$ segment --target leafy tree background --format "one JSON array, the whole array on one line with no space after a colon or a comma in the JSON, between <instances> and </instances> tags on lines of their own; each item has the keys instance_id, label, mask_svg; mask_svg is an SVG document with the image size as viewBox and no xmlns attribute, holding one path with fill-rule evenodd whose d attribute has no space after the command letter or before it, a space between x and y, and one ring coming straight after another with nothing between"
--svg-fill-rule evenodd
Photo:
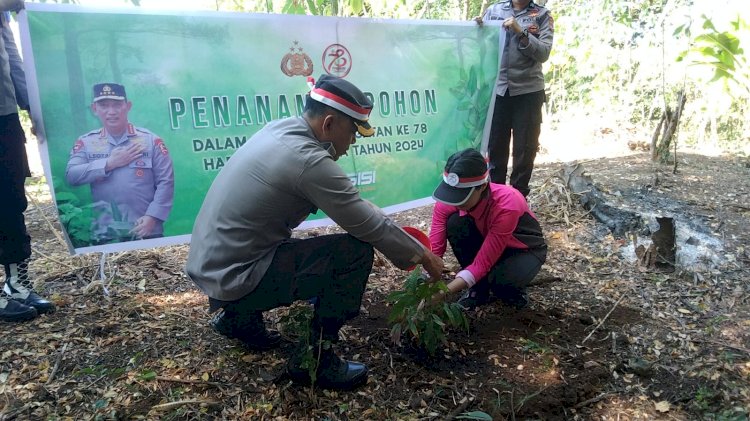
<instances>
[{"instance_id":1,"label":"leafy tree background","mask_svg":"<svg viewBox=\"0 0 750 421\"><path fill-rule=\"evenodd\" d=\"M707 146L749 154L750 127L744 112L750 99L750 71L745 50L750 42L750 28L742 12L748 12L747 0L603 0L595 2L579 0L538 0L550 9L555 19L555 40L551 56L545 67L548 95L546 124L552 128L569 121L598 120L602 127L628 128L635 138L648 139L665 108L676 102L678 91L683 90L687 93L687 104L681 118L678 140L681 144ZM195 0L188 7L200 7L211 10L262 13L304 14L351 17L409 19L466 20L480 15L491 2L486 0ZM109 5L167 7L168 2L161 0L111 0ZM101 5L102 1L71 0L39 1L46 2Z\"/></svg>"},{"instance_id":2,"label":"leafy tree background","mask_svg":"<svg viewBox=\"0 0 750 421\"><path fill-rule=\"evenodd\" d=\"M649 139L666 106L676 102L678 90L684 89L688 100L680 123L679 142L689 145L707 145L747 154L750 128L742 110L747 108L750 97L750 76L745 49L750 42L750 29L740 13L749 9L745 0L605 0L594 2L578 0L551 0L543 2L552 10L555 21L555 40L551 56L545 67L548 88L547 123L553 127L567 121L585 119L601 120L602 126L630 128L636 138ZM484 0L440 0L412 1L390 0L301 0L269 1L217 0L213 2L215 10L413 19L467 20L480 15L490 2Z\"/></svg>"}]
</instances>

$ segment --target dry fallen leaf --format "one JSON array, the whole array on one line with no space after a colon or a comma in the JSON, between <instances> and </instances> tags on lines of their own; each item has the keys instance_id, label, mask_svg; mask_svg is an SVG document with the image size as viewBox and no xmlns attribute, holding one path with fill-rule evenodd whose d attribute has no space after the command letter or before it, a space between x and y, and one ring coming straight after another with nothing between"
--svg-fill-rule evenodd
<instances>
[{"instance_id":1,"label":"dry fallen leaf","mask_svg":"<svg viewBox=\"0 0 750 421\"><path fill-rule=\"evenodd\" d=\"M670 409L670 403L667 401L661 401L655 404L655 409L660 412L665 413L663 412L668 412Z\"/></svg>"}]
</instances>

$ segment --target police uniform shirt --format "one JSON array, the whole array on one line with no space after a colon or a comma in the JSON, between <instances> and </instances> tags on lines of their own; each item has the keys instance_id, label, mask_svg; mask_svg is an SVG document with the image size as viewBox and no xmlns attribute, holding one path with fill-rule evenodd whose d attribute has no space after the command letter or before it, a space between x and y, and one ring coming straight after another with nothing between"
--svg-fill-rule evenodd
<instances>
[{"instance_id":1,"label":"police uniform shirt","mask_svg":"<svg viewBox=\"0 0 750 421\"><path fill-rule=\"evenodd\" d=\"M66 171L66 179L73 187L90 183L93 202L104 201L116 206L123 220L133 223L142 216L148 215L158 219L151 236L163 234L163 222L167 219L173 203L174 187L173 164L163 140L153 133L145 129L134 127L130 123L127 132L119 139L114 139L104 128L92 131L80 137L73 147ZM135 143L144 144L143 155L124 166L105 173L105 168L107 160L114 149L120 147L126 147Z\"/></svg>"},{"instance_id":2,"label":"police uniform shirt","mask_svg":"<svg viewBox=\"0 0 750 421\"><path fill-rule=\"evenodd\" d=\"M515 96L544 90L544 77L542 65L549 58L552 46L554 30L554 21L548 9L538 5L531 1L525 9L518 11L513 10L512 1L508 0L493 4L486 11L483 17L484 21L502 21L513 16L522 29L528 31L528 45L521 45L521 36L509 30L505 34L505 44L501 46L502 56L495 93L503 97L509 89L511 96Z\"/></svg>"}]
</instances>

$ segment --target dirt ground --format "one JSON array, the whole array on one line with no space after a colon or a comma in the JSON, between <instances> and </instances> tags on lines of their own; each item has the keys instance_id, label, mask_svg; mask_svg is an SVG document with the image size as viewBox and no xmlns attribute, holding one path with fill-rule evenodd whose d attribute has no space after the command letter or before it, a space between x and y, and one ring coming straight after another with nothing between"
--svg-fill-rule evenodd
<instances>
[{"instance_id":1,"label":"dirt ground","mask_svg":"<svg viewBox=\"0 0 750 421\"><path fill-rule=\"evenodd\" d=\"M206 300L182 273L188 246L110 254L101 274L99 255L69 256L61 240L56 217L46 186L38 182L29 184L30 205L27 220L34 243L33 270L39 275L38 287L58 304L58 311L24 324L6 324L0 342L0 419L36 420L153 419L174 420L215 419L334 420L531 419L550 420L691 419L744 420L750 416L750 304L748 232L745 228L750 210L750 159L679 154L676 174L672 165L655 165L646 153L581 162L609 202L642 213L674 216L678 227L689 227L678 268L671 274L639 266L631 254L632 239L614 237L604 226L588 216L556 175L561 164L541 164L535 173L530 203L541 220L550 248L547 264L530 288L530 306L518 312L497 303L469 313L470 331L453 331L435 359L427 359L390 342L385 295L399 288L406 274L378 257L364 298L362 313L342 330L341 354L367 364L372 374L366 386L351 392L334 392L293 385L281 375L294 343L287 340L279 350L263 353L251 352L213 332L207 325ZM397 222L428 230L431 206L396 214ZM287 308L267 313L268 322L279 328ZM314 235L327 230L299 234Z\"/></svg>"}]
</instances>

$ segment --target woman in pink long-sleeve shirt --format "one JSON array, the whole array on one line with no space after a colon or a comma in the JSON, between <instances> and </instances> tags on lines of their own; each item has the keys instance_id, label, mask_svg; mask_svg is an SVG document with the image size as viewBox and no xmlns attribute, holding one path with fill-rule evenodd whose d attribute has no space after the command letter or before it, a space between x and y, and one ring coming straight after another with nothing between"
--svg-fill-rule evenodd
<instances>
[{"instance_id":1,"label":"woman in pink long-sleeve shirt","mask_svg":"<svg viewBox=\"0 0 750 421\"><path fill-rule=\"evenodd\" d=\"M520 309L527 305L525 288L539 271L546 258L546 246L540 225L521 193L511 186L490 183L486 160L480 153L472 148L455 153L448 159L442 181L433 194L436 203L434 207L431 227L429 236L433 253L442 257L449 242L462 269L448 285L450 292L456 292L469 288L458 301L465 307L471 309L499 298L507 304Z\"/></svg>"}]
</instances>

